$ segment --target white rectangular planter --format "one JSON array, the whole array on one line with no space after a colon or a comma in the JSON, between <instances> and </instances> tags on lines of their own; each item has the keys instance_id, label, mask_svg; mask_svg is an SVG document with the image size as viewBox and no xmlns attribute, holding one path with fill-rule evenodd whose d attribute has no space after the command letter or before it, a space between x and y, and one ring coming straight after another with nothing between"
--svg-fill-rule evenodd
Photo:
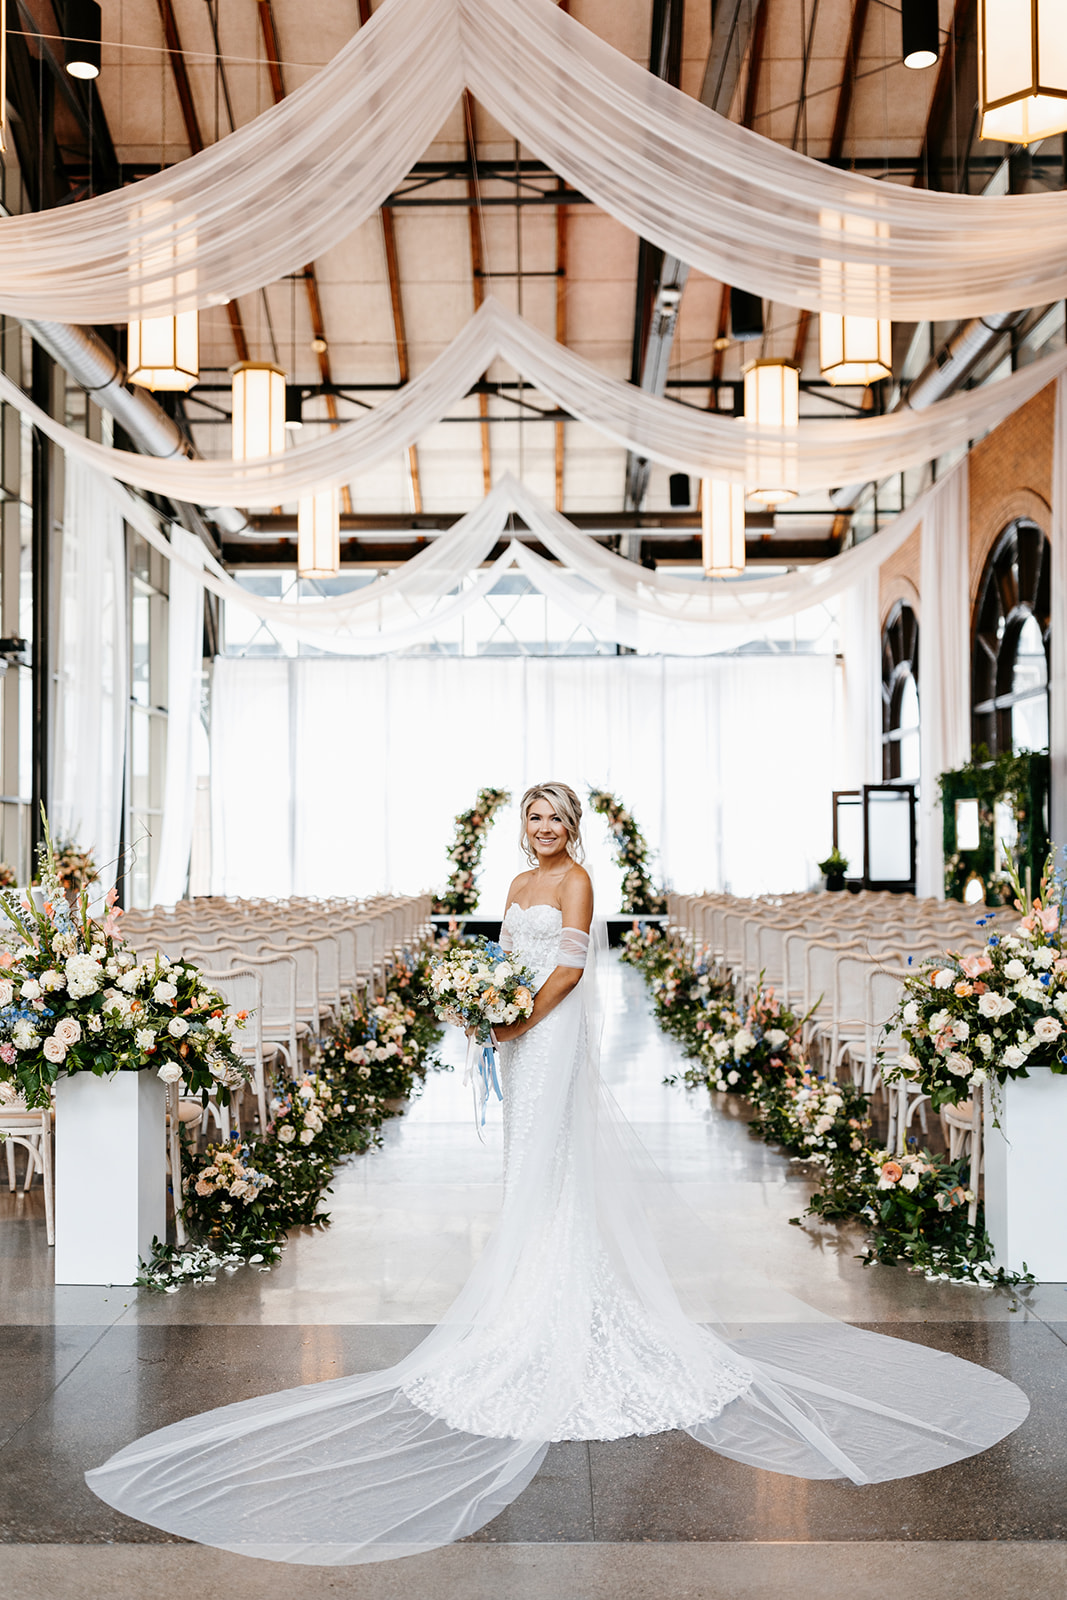
<instances>
[{"instance_id":1,"label":"white rectangular planter","mask_svg":"<svg viewBox=\"0 0 1067 1600\"><path fill-rule=\"evenodd\" d=\"M166 1238L166 1189L165 1088L154 1070L122 1071L101 1079L87 1071L60 1077L56 1085L55 1223L55 1283L132 1285L137 1277L139 1259L149 1259L153 1237Z\"/></svg>"},{"instance_id":2,"label":"white rectangular planter","mask_svg":"<svg viewBox=\"0 0 1067 1600\"><path fill-rule=\"evenodd\" d=\"M1009 1079L998 1092L1001 1128L994 1127L990 1093L984 1096L985 1220L997 1265L1018 1272L1026 1268L1042 1282L1067 1282L1067 1095L1067 1077L1037 1065L1022 1079Z\"/></svg>"}]
</instances>

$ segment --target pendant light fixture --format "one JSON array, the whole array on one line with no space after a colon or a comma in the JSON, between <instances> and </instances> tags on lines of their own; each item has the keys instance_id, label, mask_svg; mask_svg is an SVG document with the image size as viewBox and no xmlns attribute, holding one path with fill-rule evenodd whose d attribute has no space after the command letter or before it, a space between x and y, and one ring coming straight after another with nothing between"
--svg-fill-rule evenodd
<instances>
[{"instance_id":1,"label":"pendant light fixture","mask_svg":"<svg viewBox=\"0 0 1067 1600\"><path fill-rule=\"evenodd\" d=\"M1067 7L1062 0L979 0L979 70L980 138L1027 145L1067 130Z\"/></svg>"},{"instance_id":2,"label":"pendant light fixture","mask_svg":"<svg viewBox=\"0 0 1067 1600\"><path fill-rule=\"evenodd\" d=\"M703 479L701 486L702 564L707 575L714 577L737 576L745 570L745 492L742 486L719 479Z\"/></svg>"},{"instance_id":3,"label":"pendant light fixture","mask_svg":"<svg viewBox=\"0 0 1067 1600\"><path fill-rule=\"evenodd\" d=\"M744 413L746 420L760 427L796 431L799 423L799 369L792 364L774 360L758 360L744 372ZM748 491L750 497L772 507L796 496L796 445L784 441L776 461L769 446L761 447L753 463L751 475L759 486Z\"/></svg>"},{"instance_id":4,"label":"pendant light fixture","mask_svg":"<svg viewBox=\"0 0 1067 1600\"><path fill-rule=\"evenodd\" d=\"M101 69L101 7L96 0L67 0L63 10L67 34L64 40L64 68L70 76L84 80L91 80L98 77Z\"/></svg>"},{"instance_id":5,"label":"pendant light fixture","mask_svg":"<svg viewBox=\"0 0 1067 1600\"><path fill-rule=\"evenodd\" d=\"M286 380L284 371L273 363L246 361L232 367L232 459L237 462L258 459L283 451L285 443Z\"/></svg>"},{"instance_id":6,"label":"pendant light fixture","mask_svg":"<svg viewBox=\"0 0 1067 1600\"><path fill-rule=\"evenodd\" d=\"M336 576L340 570L339 527L339 498L337 489L333 488L301 498L298 503L298 548L297 565L299 578L322 578Z\"/></svg>"},{"instance_id":7,"label":"pendant light fixture","mask_svg":"<svg viewBox=\"0 0 1067 1600\"><path fill-rule=\"evenodd\" d=\"M892 375L891 323L886 320L846 316L823 313L820 317L820 368L823 375L832 385L867 385Z\"/></svg>"},{"instance_id":8,"label":"pendant light fixture","mask_svg":"<svg viewBox=\"0 0 1067 1600\"><path fill-rule=\"evenodd\" d=\"M914 69L923 69L936 64L940 53L940 38L938 0L901 0L902 59L905 66Z\"/></svg>"},{"instance_id":9,"label":"pendant light fixture","mask_svg":"<svg viewBox=\"0 0 1067 1600\"><path fill-rule=\"evenodd\" d=\"M198 313L194 310L174 315L131 321L128 326L128 365L130 381L152 390L187 392L199 379Z\"/></svg>"}]
</instances>

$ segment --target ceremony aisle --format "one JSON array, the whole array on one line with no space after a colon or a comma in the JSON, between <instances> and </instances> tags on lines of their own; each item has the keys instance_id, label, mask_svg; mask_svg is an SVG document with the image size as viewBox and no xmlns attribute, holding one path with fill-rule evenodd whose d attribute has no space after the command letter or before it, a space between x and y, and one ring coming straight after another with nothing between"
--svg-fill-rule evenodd
<instances>
[{"instance_id":1,"label":"ceremony aisle","mask_svg":"<svg viewBox=\"0 0 1067 1600\"><path fill-rule=\"evenodd\" d=\"M873 1594L906 1560L910 1587L930 1589L950 1572L973 1600L1000 1600L1066 1582L1067 1477L1058 1443L1057 1379L1067 1327L1062 1286L1016 1293L926 1282L894 1268L864 1268L854 1259L861 1235L834 1228L790 1229L811 1188L804 1170L748 1135L740 1101L720 1106L661 1084L683 1064L679 1050L655 1027L639 973L613 961L607 976L603 1062L610 1085L656 1163L692 1210L692 1225L668 1250L684 1296L701 1313L740 1326L834 1316L969 1356L1014 1378L1033 1398L1031 1417L1020 1430L984 1455L938 1473L861 1490L758 1473L704 1451L683 1435L556 1445L530 1488L475 1540L398 1563L360 1569L344 1590L366 1600L433 1594L436 1600L632 1599L678 1593L702 1600L757 1600L787 1581L796 1600ZM14 1203L0 1196L8 1252L0 1262L6 1412L2 1470L18 1487L18 1518L5 1527L1 1588L9 1600L44 1600L65 1595L158 1597L224 1586L229 1600L335 1594L337 1573L313 1568L275 1569L169 1538L117 1515L87 1491L81 1473L138 1434L197 1410L265 1391L389 1364L414 1345L460 1287L488 1232L499 1200L500 1111L480 1145L459 1072L430 1074L423 1096L385 1126L382 1148L346 1162L325 1201L334 1221L326 1232L297 1234L272 1272L244 1271L167 1296L140 1291L51 1288L41 1220L14 1221ZM451 1036L443 1053L458 1065L458 1038Z\"/></svg>"}]
</instances>

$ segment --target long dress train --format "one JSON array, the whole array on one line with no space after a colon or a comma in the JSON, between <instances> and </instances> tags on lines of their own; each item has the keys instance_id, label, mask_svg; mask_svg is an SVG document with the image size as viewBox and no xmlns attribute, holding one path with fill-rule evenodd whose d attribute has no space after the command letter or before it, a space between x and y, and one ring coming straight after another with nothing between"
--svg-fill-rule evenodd
<instances>
[{"instance_id":1,"label":"long dress train","mask_svg":"<svg viewBox=\"0 0 1067 1600\"><path fill-rule=\"evenodd\" d=\"M756 1338L733 1342L684 1315L653 1239L639 1197L626 1124L599 1080L585 978L543 1022L502 1050L506 1181L500 1219L479 1262L445 1318L412 1354L391 1369L300 1387L194 1416L138 1440L86 1475L97 1496L129 1515L174 1534L246 1555L309 1564L343 1564L390 1559L452 1542L484 1525L527 1486L552 1440L614 1438L679 1428L722 1455L779 1473L871 1483L927 1471L984 1450L1018 1426L1029 1411L1025 1394L1001 1376L943 1353L839 1324L770 1325ZM504 925L517 955L543 981L556 965L564 929L556 907L510 907Z\"/></svg>"}]
</instances>

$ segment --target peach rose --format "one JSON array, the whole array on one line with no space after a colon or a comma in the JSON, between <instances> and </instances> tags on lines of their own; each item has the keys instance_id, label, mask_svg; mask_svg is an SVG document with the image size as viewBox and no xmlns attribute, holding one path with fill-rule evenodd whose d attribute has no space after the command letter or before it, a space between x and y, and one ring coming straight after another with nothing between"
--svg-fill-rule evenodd
<instances>
[{"instance_id":1,"label":"peach rose","mask_svg":"<svg viewBox=\"0 0 1067 1600\"><path fill-rule=\"evenodd\" d=\"M891 1160L883 1164L881 1171L881 1175L887 1184L894 1184L898 1182L903 1175L903 1169L898 1162Z\"/></svg>"}]
</instances>

